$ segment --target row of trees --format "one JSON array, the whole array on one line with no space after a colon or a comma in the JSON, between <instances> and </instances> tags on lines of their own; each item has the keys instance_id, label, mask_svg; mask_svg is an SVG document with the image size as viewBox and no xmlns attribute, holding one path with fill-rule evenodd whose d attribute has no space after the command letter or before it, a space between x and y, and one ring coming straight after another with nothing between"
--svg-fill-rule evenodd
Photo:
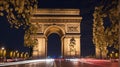
<instances>
[{"instance_id":1,"label":"row of trees","mask_svg":"<svg viewBox=\"0 0 120 67\"><path fill-rule=\"evenodd\" d=\"M101 0L101 2L99 6L95 7L95 10L93 16L94 16L93 31L93 41L97 49L96 50L98 49L100 53L101 54L99 54L102 59L103 54L106 54L107 52L106 48L108 47L106 46L114 46L112 47L118 50L119 50L119 42L118 44L119 40L119 26L120 16L120 12L118 10L118 0ZM104 21L104 17L105 19L106 17L110 19L110 25L108 26L103 25L107 22Z\"/></svg>"},{"instance_id":2,"label":"row of trees","mask_svg":"<svg viewBox=\"0 0 120 67\"><path fill-rule=\"evenodd\" d=\"M32 46L36 44L37 44L37 43L36 39L31 36L31 34L34 34L34 36L37 29L34 25L32 25L30 21L30 16L31 18L32 12L34 12L37 8L37 2L38 4L37 0L0 0L0 17L4 16L4 18L5 16L10 24L11 29L12 28L16 28L17 29L22 28L25 32L24 38L24 42L25 46Z\"/></svg>"}]
</instances>

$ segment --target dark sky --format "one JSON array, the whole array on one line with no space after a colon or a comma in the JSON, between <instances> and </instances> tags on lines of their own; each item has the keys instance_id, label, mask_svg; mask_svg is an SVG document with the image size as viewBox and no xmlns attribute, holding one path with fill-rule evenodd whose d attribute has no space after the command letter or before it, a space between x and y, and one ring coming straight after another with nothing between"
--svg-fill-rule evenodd
<instances>
[{"instance_id":1,"label":"dark sky","mask_svg":"<svg viewBox=\"0 0 120 67\"><path fill-rule=\"evenodd\" d=\"M92 42L92 26L93 20L92 22L93 17L92 14L94 10L94 6L98 4L99 2L99 0L38 0L38 7L41 8L67 8L65 9L70 8L77 8L81 10L81 15L83 18L81 24L81 51L82 49L81 55L84 56L90 55L94 54L94 46ZM1 47L3 45L8 48L13 48L18 50L23 51L27 50L29 48L24 47L23 42L24 42L23 39L24 41L23 35L24 37L24 31L21 29L10 29L10 25L7 22L6 18L4 17L0 17L0 43ZM57 35L55 35L56 37L57 39ZM51 42L55 42L53 41L55 40L51 41Z\"/></svg>"},{"instance_id":2,"label":"dark sky","mask_svg":"<svg viewBox=\"0 0 120 67\"><path fill-rule=\"evenodd\" d=\"M39 4L38 2L40 8L89 8L91 6L95 5L100 1L98 0L39 0Z\"/></svg>"}]
</instances>

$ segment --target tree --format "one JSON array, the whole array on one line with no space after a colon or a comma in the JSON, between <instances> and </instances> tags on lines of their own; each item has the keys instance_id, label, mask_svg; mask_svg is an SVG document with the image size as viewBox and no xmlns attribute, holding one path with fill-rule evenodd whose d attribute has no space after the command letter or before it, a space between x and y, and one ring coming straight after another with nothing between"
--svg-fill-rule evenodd
<instances>
[{"instance_id":1,"label":"tree","mask_svg":"<svg viewBox=\"0 0 120 67\"><path fill-rule=\"evenodd\" d=\"M102 56L103 52L106 52L106 43L105 38L104 29L103 22L104 24L103 19L104 15L105 16L101 11L102 7L96 7L93 15L94 17L93 31L93 41L97 49L95 50L99 53L101 54L99 54L101 59L103 55Z\"/></svg>"},{"instance_id":2,"label":"tree","mask_svg":"<svg viewBox=\"0 0 120 67\"><path fill-rule=\"evenodd\" d=\"M105 30L106 38L109 38L111 40L108 40L108 44L111 45L112 45L117 49L119 49L119 43L118 45L119 39L119 17L120 19L118 12L116 8L115 8L110 11L108 16L110 17L111 25L110 27L109 27Z\"/></svg>"},{"instance_id":3,"label":"tree","mask_svg":"<svg viewBox=\"0 0 120 67\"><path fill-rule=\"evenodd\" d=\"M37 41L36 42L35 38L31 37L31 34L34 34L34 36L37 28L33 25L32 25L30 21L30 17L32 16L32 12L34 12L37 8L37 0L0 0L0 16L5 16L10 24L11 28L16 28L17 29L21 28L25 30L24 42L26 46L31 46L35 45Z\"/></svg>"},{"instance_id":4,"label":"tree","mask_svg":"<svg viewBox=\"0 0 120 67\"><path fill-rule=\"evenodd\" d=\"M119 23L120 13L118 11L118 7L117 9L118 4L118 0L108 0L110 1L106 0L101 0L101 2L100 6L96 7L97 9L96 8L93 17L94 15L93 33L93 41L97 48L98 45L99 47L100 52L101 50L100 54L100 56L102 52L101 49L105 48L103 47L110 45L108 46L113 46L117 49L119 49L119 43L118 45L119 40L118 42L119 36L119 32L118 34L119 30L119 25L118 27ZM104 28L103 24L106 22L103 22L103 17L107 17L110 18L111 24L109 27L105 28ZM99 29L100 27L100 31Z\"/></svg>"}]
</instances>

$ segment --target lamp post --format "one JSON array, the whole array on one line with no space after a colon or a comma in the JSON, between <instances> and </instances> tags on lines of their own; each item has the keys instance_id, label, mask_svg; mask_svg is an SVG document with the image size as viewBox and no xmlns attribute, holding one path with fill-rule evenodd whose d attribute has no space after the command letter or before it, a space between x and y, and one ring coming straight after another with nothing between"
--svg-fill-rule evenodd
<instances>
[{"instance_id":1,"label":"lamp post","mask_svg":"<svg viewBox=\"0 0 120 67\"><path fill-rule=\"evenodd\" d=\"M120 55L117 53L115 53L115 58L120 58L118 56Z\"/></svg>"},{"instance_id":2,"label":"lamp post","mask_svg":"<svg viewBox=\"0 0 120 67\"><path fill-rule=\"evenodd\" d=\"M20 55L20 57L23 61L24 59L24 53L23 51Z\"/></svg>"},{"instance_id":3,"label":"lamp post","mask_svg":"<svg viewBox=\"0 0 120 67\"><path fill-rule=\"evenodd\" d=\"M23 57L24 52L22 52L20 56L22 59Z\"/></svg>"},{"instance_id":4,"label":"lamp post","mask_svg":"<svg viewBox=\"0 0 120 67\"><path fill-rule=\"evenodd\" d=\"M112 57L114 60L115 55L114 57L114 51L112 51Z\"/></svg>"},{"instance_id":5,"label":"lamp post","mask_svg":"<svg viewBox=\"0 0 120 67\"><path fill-rule=\"evenodd\" d=\"M15 53L15 59L17 62L17 56L18 50L16 50Z\"/></svg>"},{"instance_id":6,"label":"lamp post","mask_svg":"<svg viewBox=\"0 0 120 67\"><path fill-rule=\"evenodd\" d=\"M2 62L4 62L6 58L6 51L4 47L2 47L1 50L1 58Z\"/></svg>"},{"instance_id":7,"label":"lamp post","mask_svg":"<svg viewBox=\"0 0 120 67\"><path fill-rule=\"evenodd\" d=\"M12 54L14 60L15 58L15 51L13 51L13 56Z\"/></svg>"},{"instance_id":8,"label":"lamp post","mask_svg":"<svg viewBox=\"0 0 120 67\"><path fill-rule=\"evenodd\" d=\"M26 52L26 60L28 57L28 52Z\"/></svg>"},{"instance_id":9,"label":"lamp post","mask_svg":"<svg viewBox=\"0 0 120 67\"><path fill-rule=\"evenodd\" d=\"M27 51L25 54L25 59L28 59L29 56L27 55L29 55Z\"/></svg>"},{"instance_id":10,"label":"lamp post","mask_svg":"<svg viewBox=\"0 0 120 67\"><path fill-rule=\"evenodd\" d=\"M17 52L17 58L19 58L20 54L21 53Z\"/></svg>"},{"instance_id":11,"label":"lamp post","mask_svg":"<svg viewBox=\"0 0 120 67\"><path fill-rule=\"evenodd\" d=\"M10 56L13 60L14 56L14 52L12 50L10 53Z\"/></svg>"}]
</instances>

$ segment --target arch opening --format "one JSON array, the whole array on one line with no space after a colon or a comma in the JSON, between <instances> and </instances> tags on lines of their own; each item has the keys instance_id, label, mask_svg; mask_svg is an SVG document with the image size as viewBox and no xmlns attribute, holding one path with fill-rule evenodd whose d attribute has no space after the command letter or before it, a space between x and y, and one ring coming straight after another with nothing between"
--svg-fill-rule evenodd
<instances>
[{"instance_id":1,"label":"arch opening","mask_svg":"<svg viewBox=\"0 0 120 67\"><path fill-rule=\"evenodd\" d=\"M59 58L61 55L61 37L56 33L52 33L46 38L48 38L47 45L47 57L54 58Z\"/></svg>"},{"instance_id":2,"label":"arch opening","mask_svg":"<svg viewBox=\"0 0 120 67\"><path fill-rule=\"evenodd\" d=\"M47 41L46 45L47 45L46 51L47 57L56 58L60 58L62 55L63 54L62 51L63 47L62 49L63 43L62 45L62 40L61 40L65 33L63 29L61 27L54 25L56 26L51 26L46 29L44 33L46 35Z\"/></svg>"}]
</instances>

